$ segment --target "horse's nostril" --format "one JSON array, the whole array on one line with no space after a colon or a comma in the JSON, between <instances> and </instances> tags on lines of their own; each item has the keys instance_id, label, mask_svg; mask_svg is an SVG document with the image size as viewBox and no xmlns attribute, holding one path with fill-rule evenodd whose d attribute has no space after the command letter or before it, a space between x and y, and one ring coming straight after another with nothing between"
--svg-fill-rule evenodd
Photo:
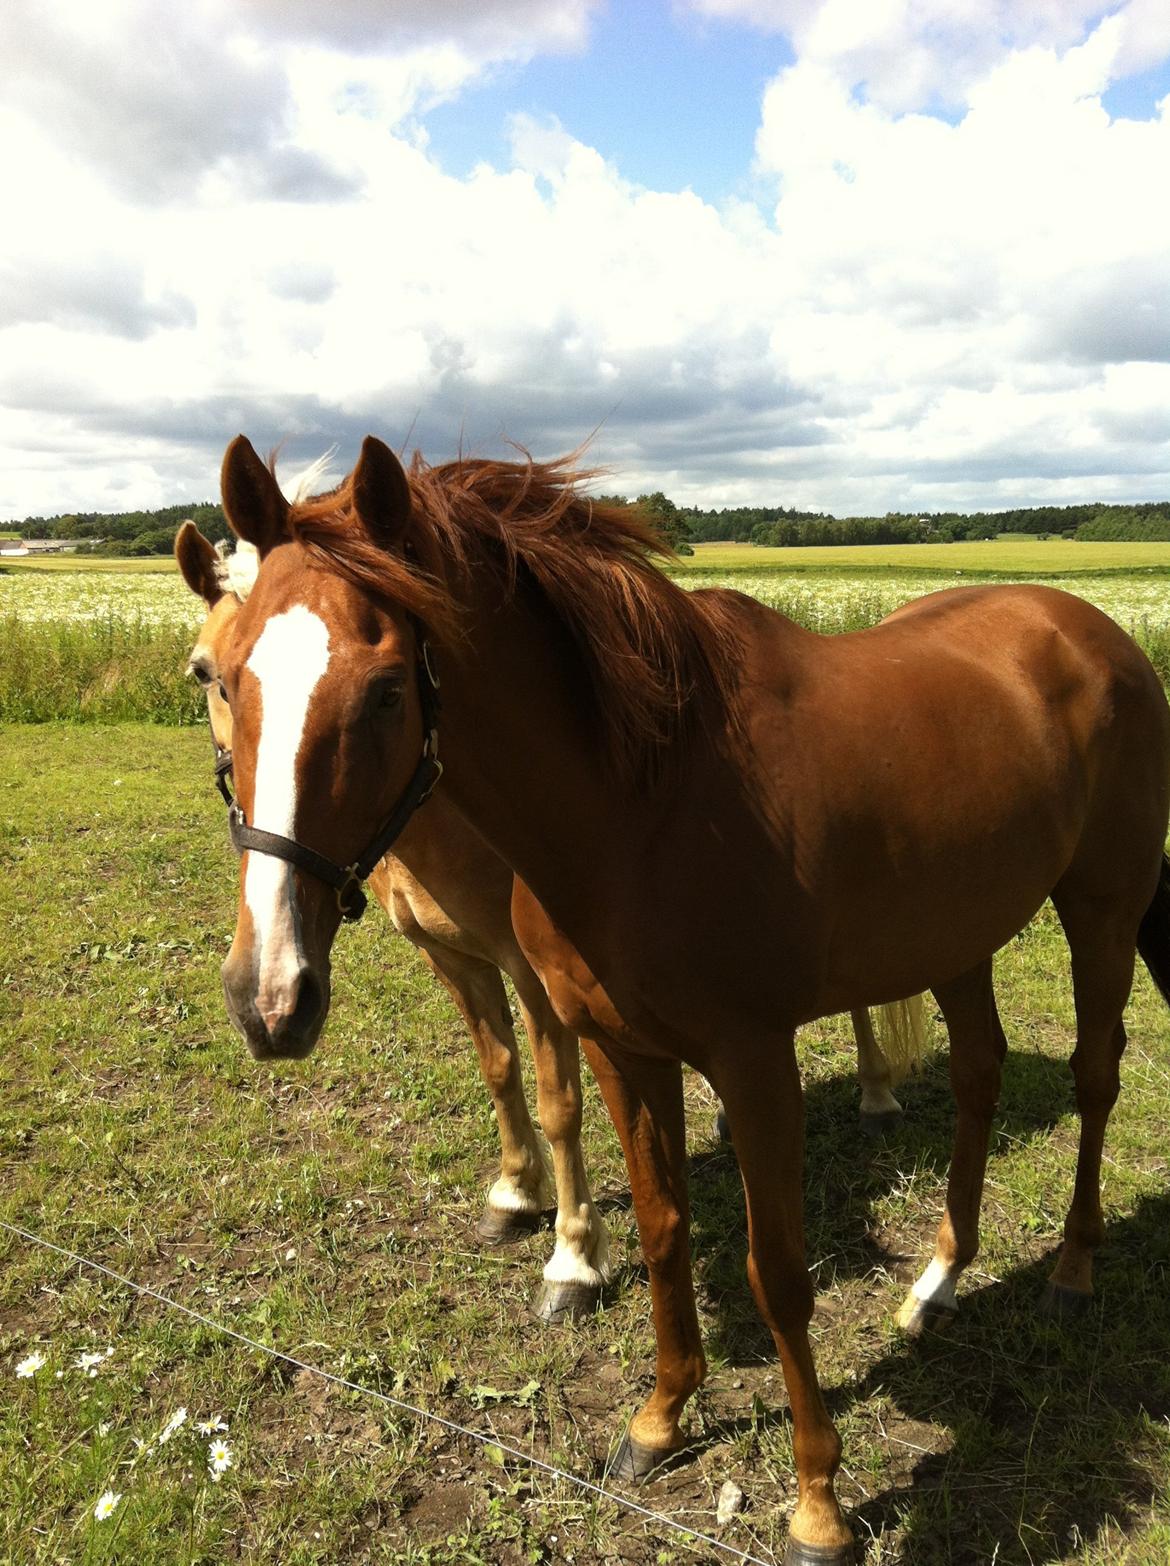
<instances>
[{"instance_id":1,"label":"horse's nostril","mask_svg":"<svg viewBox=\"0 0 1170 1566\"><path fill-rule=\"evenodd\" d=\"M294 1031L301 1032L311 1028L317 1021L321 1013L323 1002L323 992L320 984L312 970L306 967L300 972L297 997L290 1020L290 1025Z\"/></svg>"}]
</instances>

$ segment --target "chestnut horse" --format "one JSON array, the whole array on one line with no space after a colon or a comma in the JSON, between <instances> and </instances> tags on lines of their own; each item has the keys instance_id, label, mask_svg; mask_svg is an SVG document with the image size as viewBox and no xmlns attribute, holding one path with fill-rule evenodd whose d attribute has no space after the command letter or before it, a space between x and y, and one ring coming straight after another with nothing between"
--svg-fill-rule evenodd
<instances>
[{"instance_id":1,"label":"chestnut horse","mask_svg":"<svg viewBox=\"0 0 1170 1566\"><path fill-rule=\"evenodd\" d=\"M1056 1301L1085 1301L1103 1225L1098 1183L1104 1131L1116 1095L1136 949L1170 994L1170 867L1163 854L1170 797L1170 709L1151 665L1115 623L1080 599L1041 587L962 588L926 596L867 631L821 638L738 593L685 593L651 564L655 541L635 511L589 503L568 463L414 462L409 479L389 448L369 437L353 474L333 495L291 507L242 436L229 446L222 471L225 512L263 559L221 672L232 708L244 867L235 940L223 970L227 1004L256 1053L304 1053L327 1012L327 954L339 920L330 884L352 873L432 781L441 736L444 792L514 871L513 927L562 1020L579 1033L622 1142L652 1291L657 1383L622 1445L621 1472L644 1474L684 1445L679 1416L705 1372L689 1254L681 1061L704 1073L724 1099L747 1196L750 1286L776 1343L788 1389L799 1490L786 1559L840 1566L852 1555L852 1537L833 1490L842 1448L818 1386L807 1330L813 1304L802 1227L802 1099L793 1035L803 1021L931 988L947 1021L958 1125L937 1249L900 1316L909 1327L955 1306L955 1281L975 1254L987 1145L1006 1045L992 989L992 956L1051 895L1070 947L1077 1023L1073 1068L1082 1127L1074 1193L1051 1285ZM314 872L294 878L287 861L315 849ZM432 687L436 649L442 676L442 716Z\"/></svg>"},{"instance_id":2,"label":"chestnut horse","mask_svg":"<svg viewBox=\"0 0 1170 1566\"><path fill-rule=\"evenodd\" d=\"M509 1244L535 1232L550 1196L548 1170L527 1104L502 971L515 986L535 1062L539 1121L552 1150L557 1202L556 1246L532 1309L540 1319L556 1323L596 1309L607 1274L608 1235L591 1197L580 1145L581 1108L578 1041L553 1013L543 989L519 948L510 919L512 873L440 793L428 811L417 817L371 874L371 888L397 931L411 941L448 991L468 1027L495 1112L501 1143L501 1166L475 1231L487 1245ZM249 544L223 556L190 520L179 528L174 547L180 573L208 610L187 665L204 690L216 756L231 766L232 716L222 693L219 671L242 603L254 584L260 558ZM881 1009L881 1027L894 1064L887 1061L865 1009L853 1012L863 1128L876 1135L902 1113L892 1089L919 1050L924 1036L921 996Z\"/></svg>"}]
</instances>

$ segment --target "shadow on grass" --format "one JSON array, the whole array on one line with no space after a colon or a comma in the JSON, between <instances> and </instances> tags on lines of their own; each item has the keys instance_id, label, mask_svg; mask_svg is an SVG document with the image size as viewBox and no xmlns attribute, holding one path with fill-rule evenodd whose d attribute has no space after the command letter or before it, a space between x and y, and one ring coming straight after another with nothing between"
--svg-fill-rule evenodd
<instances>
[{"instance_id":1,"label":"shadow on grass","mask_svg":"<svg viewBox=\"0 0 1170 1566\"><path fill-rule=\"evenodd\" d=\"M879 1396L901 1416L949 1427L951 1450L921 1457L909 1475L911 1489L885 1492L860 1508L861 1532L902 1526L906 1566L944 1561L964 1566L995 1560L1005 1566L1031 1566L1062 1560L1098 1538L1110 1520L1125 1530L1158 1497L1159 1488L1144 1460L1165 1442L1165 1422L1170 1413L1170 1297L1170 1196L1142 1199L1133 1215L1109 1225L1097 1269L1097 1296L1091 1311L1071 1323L1055 1324L1038 1311L1051 1258L1024 1267L963 1299L961 1315L949 1333L912 1344L897 1339L857 1385L837 1390L836 1406Z\"/></svg>"},{"instance_id":2,"label":"shadow on grass","mask_svg":"<svg viewBox=\"0 0 1170 1566\"><path fill-rule=\"evenodd\" d=\"M944 1053L898 1091L907 1111L902 1123L882 1139L871 1139L859 1129L857 1084L850 1072L811 1082L805 1092L805 1215L808 1256L819 1292L841 1281L911 1266L916 1270L928 1260L936 1214L922 1214L921 1246L892 1250L876 1227L875 1206L915 1171L945 1178L951 1154L955 1114ZM759 1317L746 1282L746 1234L742 1185L732 1149L720 1146L691 1159L691 1207L692 1241L704 1304L714 1317L707 1330L713 1352L734 1365L774 1358L773 1342ZM1073 1106L1072 1078L1066 1063L1032 1053L1010 1051L1005 1062L1000 1109L992 1136L1023 1142L1046 1134Z\"/></svg>"},{"instance_id":3,"label":"shadow on grass","mask_svg":"<svg viewBox=\"0 0 1170 1566\"><path fill-rule=\"evenodd\" d=\"M934 1428L936 1448L899 1464L898 1483L867 1501L856 1513L859 1538L899 1529L904 1566L1042 1565L1078 1557L1111 1524L1130 1530L1160 1494L1153 1473L1170 1412L1170 1206L1169 1195L1142 1199L1133 1215L1109 1224L1096 1269L1097 1298L1084 1318L1055 1324L1039 1308L1052 1255L963 1296L961 1315L948 1332L914 1344L894 1336L858 1379L825 1386L830 1411L839 1422L876 1409L881 1435L904 1420ZM846 1074L810 1085L806 1095L807 1189L811 1258L823 1257L820 1283L869 1275L900 1261L874 1239L874 1206L913 1169L946 1174L954 1120L944 1059L907 1087L905 1124L882 1143L869 1143L856 1129L856 1083ZM748 1291L742 1193L734 1156L723 1147L692 1159L692 1223L704 1303L715 1315L706 1332L712 1348L732 1364L775 1357ZM1073 1106L1071 1077L1065 1062L1013 1051L1005 1062L1002 1108L993 1135L1021 1142L1046 1134ZM708 1427L707 1441L725 1440L787 1420L782 1409L749 1413ZM914 1272L927 1258L933 1221L924 1218L922 1253L913 1257Z\"/></svg>"}]
</instances>

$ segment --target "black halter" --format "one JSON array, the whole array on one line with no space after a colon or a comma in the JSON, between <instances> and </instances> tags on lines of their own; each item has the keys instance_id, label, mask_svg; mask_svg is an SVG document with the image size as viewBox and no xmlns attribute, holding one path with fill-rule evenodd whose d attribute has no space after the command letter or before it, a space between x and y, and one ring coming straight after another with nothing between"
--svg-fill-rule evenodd
<instances>
[{"instance_id":1,"label":"black halter","mask_svg":"<svg viewBox=\"0 0 1170 1566\"><path fill-rule=\"evenodd\" d=\"M216 785L227 804L230 836L237 853L258 852L282 859L333 887L343 920L355 923L364 912L368 902L361 886L410 821L411 816L428 798L443 772L438 757L439 680L432 651L420 627L416 627L416 677L424 734L423 752L411 777L385 823L363 855L345 868L297 841L247 825L242 810L230 791L232 755L214 740Z\"/></svg>"}]
</instances>

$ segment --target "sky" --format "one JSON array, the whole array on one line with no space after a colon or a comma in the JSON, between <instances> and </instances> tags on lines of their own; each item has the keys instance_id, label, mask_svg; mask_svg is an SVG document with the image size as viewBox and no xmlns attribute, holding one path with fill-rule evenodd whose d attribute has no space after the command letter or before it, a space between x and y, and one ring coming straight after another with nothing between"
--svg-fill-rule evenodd
<instances>
[{"instance_id":1,"label":"sky","mask_svg":"<svg viewBox=\"0 0 1170 1566\"><path fill-rule=\"evenodd\" d=\"M1170 498L1170 4L1154 0L351 0L3 0L0 24L0 519L164 505L215 497L223 448L240 431L296 469L335 443L348 466L367 432L435 461L524 447L542 459L588 444L608 492L664 491L680 505L792 505L844 515Z\"/></svg>"}]
</instances>

